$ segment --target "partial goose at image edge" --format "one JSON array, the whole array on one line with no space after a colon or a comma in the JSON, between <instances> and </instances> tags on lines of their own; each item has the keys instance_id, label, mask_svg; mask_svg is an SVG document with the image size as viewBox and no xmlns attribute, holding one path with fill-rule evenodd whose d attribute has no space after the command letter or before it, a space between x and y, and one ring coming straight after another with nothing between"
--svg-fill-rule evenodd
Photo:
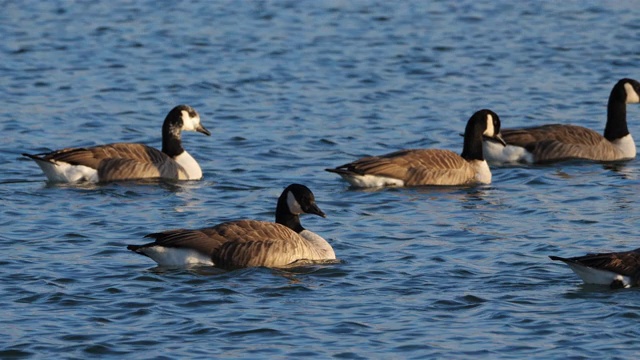
<instances>
[{"instance_id":1,"label":"partial goose at image edge","mask_svg":"<svg viewBox=\"0 0 640 360\"><path fill-rule=\"evenodd\" d=\"M620 252L595 253L569 258L557 256L548 256L551 260L564 262L582 279L585 284L601 285L608 286L613 289L634 287L640 285L640 248L635 250Z\"/></svg>"},{"instance_id":2,"label":"partial goose at image edge","mask_svg":"<svg viewBox=\"0 0 640 360\"><path fill-rule=\"evenodd\" d=\"M492 165L537 164L546 164L574 160L605 162L618 161L627 161L636 158L636 147L635 142L628 129L627 118L627 104L635 104L640 103L640 83L634 79L624 78L618 81L611 90L607 107L607 119L604 131L602 135L595 131L581 126L568 124L550 124L528 127L502 129L502 135L508 146L502 146L488 138L483 141L484 152L488 162Z\"/></svg>"}]
</instances>

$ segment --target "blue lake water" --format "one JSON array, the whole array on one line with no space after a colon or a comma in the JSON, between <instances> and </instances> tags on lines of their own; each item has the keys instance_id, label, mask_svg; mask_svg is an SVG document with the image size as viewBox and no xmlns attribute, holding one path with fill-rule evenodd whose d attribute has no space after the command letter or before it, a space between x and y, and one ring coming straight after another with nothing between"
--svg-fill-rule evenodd
<instances>
[{"instance_id":1,"label":"blue lake water","mask_svg":"<svg viewBox=\"0 0 640 360\"><path fill-rule=\"evenodd\" d=\"M404 148L435 147L461 151L464 124L477 109L490 108L500 115L504 127L549 123L574 123L602 131L610 89L620 77L640 78L640 8L632 2L324 1L142 1L79 2L29 1L4 3L0 21L0 117L0 243L3 255L0 259L0 358L294 358L635 358L640 352L640 294L637 289L617 290L586 286L565 266L549 261L547 255L573 256L591 252L638 248L640 160L611 165L575 162L541 167L494 167L491 186L355 191L335 175L322 171L368 154L380 154ZM272 220L277 196L293 181L309 185L328 218L305 216L302 224L331 241L342 263L283 271L259 268L230 271L160 269L153 261L125 250L126 243L143 243L145 233L180 227L202 227L237 218ZM132 140L160 147L160 125L169 109L182 102L196 107L212 136L184 133L184 146L202 164L204 181L179 183L120 183L95 186L47 185L39 168L20 153ZM630 133L640 137L640 107L628 106Z\"/></svg>"}]
</instances>

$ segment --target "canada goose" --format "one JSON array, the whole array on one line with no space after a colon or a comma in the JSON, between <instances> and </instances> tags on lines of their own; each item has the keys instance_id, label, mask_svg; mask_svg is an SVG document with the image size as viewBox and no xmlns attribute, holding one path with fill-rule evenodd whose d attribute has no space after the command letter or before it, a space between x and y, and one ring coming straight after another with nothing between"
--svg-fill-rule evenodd
<instances>
[{"instance_id":1,"label":"canada goose","mask_svg":"<svg viewBox=\"0 0 640 360\"><path fill-rule=\"evenodd\" d=\"M150 178L161 178L181 180L197 180L202 178L202 171L196 160L181 146L181 131L196 131L209 136L210 132L201 124L199 115L192 107L185 105L178 105L169 112L164 121L162 129L162 152L156 149L143 144L133 143L117 143L84 148L66 148L48 153L36 154L22 154L36 161L50 182L67 182L72 183L84 181L95 182L101 182Z\"/></svg>"},{"instance_id":2,"label":"canada goose","mask_svg":"<svg viewBox=\"0 0 640 360\"><path fill-rule=\"evenodd\" d=\"M506 147L496 143L490 139L484 141L484 154L490 164L508 163L547 163L573 159L578 159L600 161L613 161L631 159L636 156L636 145L627 127L626 110L626 104L640 103L640 83L634 79L625 78L618 81L612 90L609 98L607 112L607 121L603 136L592 130L583 127L572 125L552 124L535 127L515 129L502 129L502 136L508 145Z\"/></svg>"},{"instance_id":3,"label":"canada goose","mask_svg":"<svg viewBox=\"0 0 640 360\"><path fill-rule=\"evenodd\" d=\"M463 150L461 156L449 150L427 149L401 150L386 155L366 157L333 169L324 169L327 171L337 173L354 187L408 186L431 185L459 185L475 183L491 183L491 172L483 156L482 141L483 136L492 138L499 142L503 142L500 133L500 120L497 114L490 110L484 109L474 113L468 121L465 129Z\"/></svg>"},{"instance_id":4,"label":"canada goose","mask_svg":"<svg viewBox=\"0 0 640 360\"><path fill-rule=\"evenodd\" d=\"M222 223L213 227L192 230L179 229L149 234L144 237L154 238L154 242L142 245L128 245L127 249L149 257L162 266L170 266L211 265L225 269L262 266L267 267L282 267L306 261L335 260L335 254L330 244L320 236L302 227L298 214L308 213L326 217L316 204L313 193L304 185L291 184L283 192L277 202L275 223L253 220L241 220Z\"/></svg>"},{"instance_id":5,"label":"canada goose","mask_svg":"<svg viewBox=\"0 0 640 360\"><path fill-rule=\"evenodd\" d=\"M578 257L566 258L551 255L549 259L563 261L586 283L591 284L608 285L612 288L625 288L640 285L640 248L631 251L594 254L590 254Z\"/></svg>"}]
</instances>

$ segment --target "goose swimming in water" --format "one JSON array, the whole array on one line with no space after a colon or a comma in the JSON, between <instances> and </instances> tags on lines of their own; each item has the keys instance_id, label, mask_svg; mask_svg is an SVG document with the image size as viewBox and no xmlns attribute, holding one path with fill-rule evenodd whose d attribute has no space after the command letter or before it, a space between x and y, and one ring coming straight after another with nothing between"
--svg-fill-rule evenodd
<instances>
[{"instance_id":1,"label":"goose swimming in water","mask_svg":"<svg viewBox=\"0 0 640 360\"><path fill-rule=\"evenodd\" d=\"M380 156L366 157L325 171L336 173L355 187L409 186L430 185L460 185L480 183L487 184L491 182L492 175L483 155L482 141L483 136L494 139L498 142L503 142L500 132L500 120L497 114L490 110L484 109L474 113L468 121L465 129L463 150L461 156L449 150L431 149L423 149L403 150Z\"/></svg>"},{"instance_id":2,"label":"goose swimming in water","mask_svg":"<svg viewBox=\"0 0 640 360\"><path fill-rule=\"evenodd\" d=\"M215 226L191 230L187 229L178 229L149 234L145 236L156 241L142 245L127 245L128 250L149 257L162 266L179 267L198 265L211 265L219 268L230 269L261 266L266 267L283 267L301 263L336 259L334 251L330 244L320 236L302 227L298 215L306 213L326 217L316 204L313 193L304 185L291 184L283 192L277 202L275 223L255 220L239 220L222 223Z\"/></svg>"},{"instance_id":3,"label":"goose swimming in water","mask_svg":"<svg viewBox=\"0 0 640 360\"><path fill-rule=\"evenodd\" d=\"M50 182L57 182L74 183L86 181L91 182L102 182L154 178L158 178L178 180L198 180L202 178L202 171L196 160L182 147L181 138L181 131L196 131L209 136L210 132L200 123L200 116L192 107L185 105L180 105L173 108L166 117L162 129L162 151L140 143L118 143L82 148L66 148L48 153L36 154L22 154L36 161Z\"/></svg>"},{"instance_id":4,"label":"goose swimming in water","mask_svg":"<svg viewBox=\"0 0 640 360\"><path fill-rule=\"evenodd\" d=\"M640 285L640 249L635 249L630 251L593 254L578 257L566 258L555 256L550 256L550 259L565 262L586 284L592 284L607 285L613 288L626 288Z\"/></svg>"},{"instance_id":5,"label":"goose swimming in water","mask_svg":"<svg viewBox=\"0 0 640 360\"><path fill-rule=\"evenodd\" d=\"M524 128L502 130L503 139L507 143L506 147L490 139L485 139L483 144L485 157L490 164L527 163L549 163L567 160L577 159L599 161L613 161L633 159L636 155L636 146L627 126L626 105L640 103L640 83L632 79L625 78L618 81L611 91L608 103L607 114L607 121L603 135L584 127L573 125L553 124Z\"/></svg>"}]
</instances>

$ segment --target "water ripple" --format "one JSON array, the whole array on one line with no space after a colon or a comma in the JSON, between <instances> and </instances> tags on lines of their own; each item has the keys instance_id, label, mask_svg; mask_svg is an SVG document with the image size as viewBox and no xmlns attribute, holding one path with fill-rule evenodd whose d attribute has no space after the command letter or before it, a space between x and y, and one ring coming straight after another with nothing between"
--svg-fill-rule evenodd
<instances>
[{"instance_id":1,"label":"water ripple","mask_svg":"<svg viewBox=\"0 0 640 360\"><path fill-rule=\"evenodd\" d=\"M636 290L584 285L566 266L549 261L548 255L572 256L592 252L635 248L640 215L637 210L638 160L609 164L571 162L546 166L492 167L493 184L475 187L357 190L322 169L342 164L361 156L417 147L436 147L461 152L463 126L475 109L490 108L500 114L504 128L546 123L577 123L599 131L605 127L607 97L614 82L621 77L637 77L634 63L638 10L625 4L474 2L257 2L238 7L235 2L168 3L163 7L142 3L62 3L31 1L6 3L4 13L0 95L5 99L0 147L0 243L5 250L1 260L2 358L96 357L188 358L217 356L226 358L307 357L358 359L388 357L415 358L526 357L631 358L638 352ZM292 181L308 184L328 218L302 217L304 226L322 235L334 246L340 262L283 269L167 269L126 250L126 244L142 242L144 234L171 228L196 228L243 217L272 221L276 198ZM209 139L184 134L184 146L201 164L205 179L199 182L140 181L99 185L47 185L37 165L20 153L131 140L160 147L160 124L167 110L180 102L194 105L213 134ZM638 109L629 104L629 129L636 135Z\"/></svg>"}]
</instances>

